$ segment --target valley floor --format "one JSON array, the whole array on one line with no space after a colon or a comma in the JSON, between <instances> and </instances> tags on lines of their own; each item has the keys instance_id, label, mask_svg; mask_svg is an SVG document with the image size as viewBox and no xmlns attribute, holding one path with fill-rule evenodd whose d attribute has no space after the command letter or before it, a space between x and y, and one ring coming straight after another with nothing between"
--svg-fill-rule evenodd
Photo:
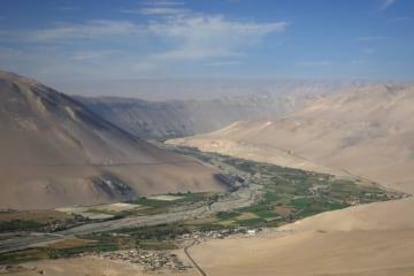
<instances>
[{"instance_id":1,"label":"valley floor","mask_svg":"<svg viewBox=\"0 0 414 276\"><path fill-rule=\"evenodd\" d=\"M207 275L325 275L337 276L342 275L350 276L361 275L365 276L382 275L414 275L414 265L412 261L414 256L414 220L408 210L414 203L414 198L377 203L324 213L275 229L267 229L254 236L238 235L224 239L211 239L189 248L188 253ZM38 275L42 270L45 275L149 275L143 272L142 266L125 262L113 261L92 256L65 259L36 261L23 264L24 270L10 275ZM200 275L194 268L184 272L158 271L157 274L166 275ZM402 218L395 219L395 211L406 211ZM376 229L380 221L391 222ZM181 249L181 258L188 262ZM366 218L372 213L373 219ZM361 219L356 222L355 217Z\"/></svg>"},{"instance_id":2,"label":"valley floor","mask_svg":"<svg viewBox=\"0 0 414 276\"><path fill-rule=\"evenodd\" d=\"M248 185L218 198L209 194L195 194L169 195L140 199L135 202L96 207L80 211L97 214L104 213L131 212L124 218L86 224L58 232L62 237L37 236L27 237L16 237L7 249L7 239L0 242L6 253L0 257L7 257L18 263L21 256L30 257L31 251L49 258L55 254L62 259L31 261L5 268L10 275L132 275L145 275L145 261L140 263L122 253L112 253L108 255L90 252L86 254L72 254L78 250L100 250L106 248L111 251L145 246L159 247L156 250L171 250L179 259L177 268L183 265L189 267L182 272L152 265L161 259L157 256L151 260L151 268L160 267L155 273L167 275L285 275L414 275L414 217L411 211L414 205L414 199L405 194L385 191L368 183L356 185L359 180L342 180L328 175L286 168L218 155L192 152L204 161L219 166L235 179L241 172ZM265 226L264 231L240 232L227 236L228 227L258 230ZM13 255L17 249L25 249L26 255ZM199 230L220 225L216 230ZM74 242L79 244L74 247L64 247ZM361 203L369 203L345 208L344 207ZM201 267L198 272L194 263ZM40 241L48 243L34 245ZM139 258L146 254L141 251ZM110 230L106 233L95 233Z\"/></svg>"}]
</instances>

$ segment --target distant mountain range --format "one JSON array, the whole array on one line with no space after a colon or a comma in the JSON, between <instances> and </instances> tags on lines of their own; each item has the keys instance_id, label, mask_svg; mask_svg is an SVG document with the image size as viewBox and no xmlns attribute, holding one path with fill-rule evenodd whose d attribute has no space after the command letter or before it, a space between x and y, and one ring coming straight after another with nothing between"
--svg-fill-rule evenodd
<instances>
[{"instance_id":1,"label":"distant mountain range","mask_svg":"<svg viewBox=\"0 0 414 276\"><path fill-rule=\"evenodd\" d=\"M192 100L174 101L154 102L137 99L114 98L109 97L101 98L87 98L79 97L75 98L97 114L98 114L107 120L140 137L151 138L182 137L210 131L220 128L239 120L262 119L275 119L296 109L303 106L316 97L312 96L305 96L299 96L273 97L269 96L243 96L231 98L224 98L212 100Z\"/></svg>"},{"instance_id":2,"label":"distant mountain range","mask_svg":"<svg viewBox=\"0 0 414 276\"><path fill-rule=\"evenodd\" d=\"M317 95L329 93L335 91L375 84L381 81L377 81L364 79L312 79L290 78L240 78L195 78L173 79L122 79L92 80L82 80L80 79L57 82L52 82L51 85L65 91L71 95L79 95L87 97L94 97L98 96L107 97L136 98L152 101L162 101L177 100L181 101L192 100L210 100L219 99L227 97L253 96L270 96L275 97L296 94Z\"/></svg>"},{"instance_id":3,"label":"distant mountain range","mask_svg":"<svg viewBox=\"0 0 414 276\"><path fill-rule=\"evenodd\" d=\"M303 107L324 95L347 89L351 89L369 86L372 82L365 81L350 81L270 80L260 80L220 81L216 80L211 83L205 83L193 80L184 85L184 82L174 81L161 81L156 85L148 80L134 85L137 89L136 95L149 93L149 88L153 89L155 95L162 94L169 95L176 91L178 95L197 98L192 100L186 99L151 101L134 98L110 97L75 97L83 104L100 116L137 136L145 138L162 138L181 137L208 132L219 129L239 120L275 120Z\"/></svg>"}]
</instances>

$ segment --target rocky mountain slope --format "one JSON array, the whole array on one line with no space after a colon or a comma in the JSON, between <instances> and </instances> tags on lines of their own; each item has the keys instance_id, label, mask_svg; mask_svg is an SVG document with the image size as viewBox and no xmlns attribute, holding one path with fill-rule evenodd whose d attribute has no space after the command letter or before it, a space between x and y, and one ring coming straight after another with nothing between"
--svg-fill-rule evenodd
<instances>
[{"instance_id":1,"label":"rocky mountain slope","mask_svg":"<svg viewBox=\"0 0 414 276\"><path fill-rule=\"evenodd\" d=\"M214 151L288 166L314 170L332 170L364 176L395 188L414 193L414 174L412 170L414 164L414 86L379 85L354 90L322 98L312 103L305 108L279 120L273 121L248 121L235 123L225 128L209 134L174 140L171 143L198 147L203 150Z\"/></svg>"},{"instance_id":2,"label":"rocky mountain slope","mask_svg":"<svg viewBox=\"0 0 414 276\"><path fill-rule=\"evenodd\" d=\"M232 98L228 97L211 100L176 100L155 102L137 99L115 98L111 97L93 98L78 97L77 99L87 106L92 111L119 126L140 137L149 138L182 137L219 129L229 124L239 120L275 119L305 105L307 103L316 98L316 96L306 95L289 95L285 96L240 96Z\"/></svg>"},{"instance_id":3,"label":"rocky mountain slope","mask_svg":"<svg viewBox=\"0 0 414 276\"><path fill-rule=\"evenodd\" d=\"M159 149L141 140L95 115L74 99L32 80L10 73L0 71L0 169L1 181L0 208L45 208L77 204L90 204L107 201L129 199L141 194L187 191L219 190L223 188L214 179L214 171L201 165L194 160Z\"/></svg>"},{"instance_id":4,"label":"rocky mountain slope","mask_svg":"<svg viewBox=\"0 0 414 276\"><path fill-rule=\"evenodd\" d=\"M221 78L195 78L191 77L183 78L158 78L153 78L126 79L118 78L102 79L98 81L96 79L56 80L51 82L52 85L71 95L80 95L90 97L94 97L98 95L109 97L137 98L152 101L165 101L174 100L185 101L190 99L207 100L220 99L224 97L247 97L252 95L259 96L271 96L275 97L295 94L318 95L329 93L336 91L376 84L378 81L363 79L320 79L263 77L237 77L233 78L229 77Z\"/></svg>"}]
</instances>

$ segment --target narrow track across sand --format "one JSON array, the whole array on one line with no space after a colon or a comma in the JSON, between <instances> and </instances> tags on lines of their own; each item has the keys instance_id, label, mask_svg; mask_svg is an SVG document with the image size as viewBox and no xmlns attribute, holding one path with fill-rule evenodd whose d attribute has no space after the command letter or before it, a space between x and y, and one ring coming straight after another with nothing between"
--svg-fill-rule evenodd
<instances>
[{"instance_id":1,"label":"narrow track across sand","mask_svg":"<svg viewBox=\"0 0 414 276\"><path fill-rule=\"evenodd\" d=\"M197 243L197 240L194 240L193 243L185 247L184 248L184 252L188 258L197 270L201 276L207 276L207 274L198 264L192 257L189 253L189 251L188 250Z\"/></svg>"}]
</instances>

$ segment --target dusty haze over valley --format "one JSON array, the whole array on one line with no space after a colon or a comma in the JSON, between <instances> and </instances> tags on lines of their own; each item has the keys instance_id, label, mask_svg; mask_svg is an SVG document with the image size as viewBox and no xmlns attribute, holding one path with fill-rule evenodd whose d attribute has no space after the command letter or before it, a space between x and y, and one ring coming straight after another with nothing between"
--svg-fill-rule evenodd
<instances>
[{"instance_id":1,"label":"dusty haze over valley","mask_svg":"<svg viewBox=\"0 0 414 276\"><path fill-rule=\"evenodd\" d=\"M254 275L357 276L414 275L414 13L414 2L407 0L295 0L291 1L217 0L128 0L116 2L109 0L3 0L0 12L0 275L78 275L82 276L149 275L247 276Z\"/></svg>"}]
</instances>

